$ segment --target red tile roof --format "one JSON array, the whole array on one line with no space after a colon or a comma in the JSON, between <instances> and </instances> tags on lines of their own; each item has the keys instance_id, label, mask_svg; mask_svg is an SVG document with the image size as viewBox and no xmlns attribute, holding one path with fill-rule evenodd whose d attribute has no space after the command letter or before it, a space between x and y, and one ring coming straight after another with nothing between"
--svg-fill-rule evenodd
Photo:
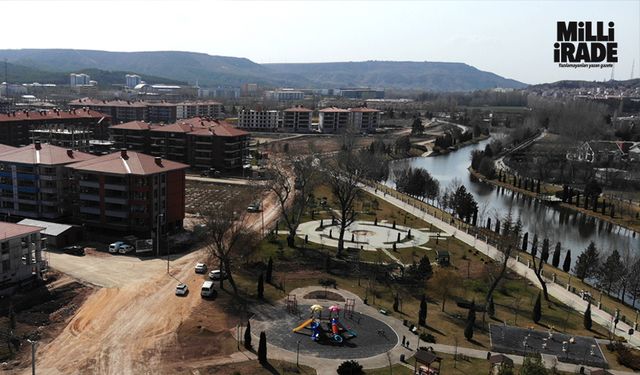
<instances>
[{"instance_id":1,"label":"red tile roof","mask_svg":"<svg viewBox=\"0 0 640 375\"><path fill-rule=\"evenodd\" d=\"M156 162L156 157L132 151L121 151L69 165L69 168L85 171L124 175L150 175L175 170L185 169L189 167L188 165L164 159L159 159L160 163Z\"/></svg>"},{"instance_id":2,"label":"red tile roof","mask_svg":"<svg viewBox=\"0 0 640 375\"><path fill-rule=\"evenodd\" d=\"M103 100L88 98L83 98L69 102L69 105L74 107L81 106L106 107L138 107L142 108L147 106L148 103L140 101L113 100Z\"/></svg>"},{"instance_id":3,"label":"red tile roof","mask_svg":"<svg viewBox=\"0 0 640 375\"><path fill-rule=\"evenodd\" d=\"M62 165L91 159L96 157L93 155L44 143L39 145L33 144L7 151L0 154L0 162L27 164L48 165Z\"/></svg>"},{"instance_id":4,"label":"red tile roof","mask_svg":"<svg viewBox=\"0 0 640 375\"><path fill-rule=\"evenodd\" d=\"M294 107L286 109L285 108L284 112L313 112L312 110L304 107Z\"/></svg>"},{"instance_id":5,"label":"red tile roof","mask_svg":"<svg viewBox=\"0 0 640 375\"><path fill-rule=\"evenodd\" d=\"M174 124L158 126L153 127L151 130L155 132L167 132L184 133L188 133L192 131L192 127L191 124L179 123L174 123Z\"/></svg>"},{"instance_id":6,"label":"red tile roof","mask_svg":"<svg viewBox=\"0 0 640 375\"><path fill-rule=\"evenodd\" d=\"M149 123L147 123L143 121L132 121L130 122L124 123L116 125L111 126L110 128L117 129L138 130L148 130L156 126L153 126Z\"/></svg>"},{"instance_id":7,"label":"red tile roof","mask_svg":"<svg viewBox=\"0 0 640 375\"><path fill-rule=\"evenodd\" d=\"M45 228L35 226L18 224L6 222L0 222L0 240L5 240L10 239L15 237L24 236L32 233L36 233L41 231Z\"/></svg>"},{"instance_id":8,"label":"red tile roof","mask_svg":"<svg viewBox=\"0 0 640 375\"><path fill-rule=\"evenodd\" d=\"M8 113L0 114L0 122L13 122L31 120L31 121L50 120L55 120L62 119L60 120L75 119L95 119L99 120L105 118L109 120L110 116L93 110L85 109L77 109L69 111L55 110L31 111L17 111Z\"/></svg>"},{"instance_id":9,"label":"red tile roof","mask_svg":"<svg viewBox=\"0 0 640 375\"><path fill-rule=\"evenodd\" d=\"M349 111L349 110L341 108L333 107L327 107L329 108L325 108L318 111L324 113L335 113L333 112L342 113L348 113Z\"/></svg>"},{"instance_id":10,"label":"red tile roof","mask_svg":"<svg viewBox=\"0 0 640 375\"><path fill-rule=\"evenodd\" d=\"M371 108L363 107L358 107L354 108L350 108L349 111L352 112L380 112L379 110Z\"/></svg>"}]
</instances>

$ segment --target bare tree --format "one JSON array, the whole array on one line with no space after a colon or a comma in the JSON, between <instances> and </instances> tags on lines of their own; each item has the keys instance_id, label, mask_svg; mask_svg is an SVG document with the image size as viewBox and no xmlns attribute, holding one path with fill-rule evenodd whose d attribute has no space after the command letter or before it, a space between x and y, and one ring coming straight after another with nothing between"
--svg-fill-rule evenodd
<instances>
[{"instance_id":1,"label":"bare tree","mask_svg":"<svg viewBox=\"0 0 640 375\"><path fill-rule=\"evenodd\" d=\"M268 188L275 196L281 212L281 215L288 229L287 243L289 247L295 248L295 236L302 217L312 198L312 192L317 183L319 175L318 168L318 160L315 153L311 153L303 156L295 156L285 155L278 157L269 163L267 169L271 178Z\"/></svg>"},{"instance_id":2,"label":"bare tree","mask_svg":"<svg viewBox=\"0 0 640 375\"><path fill-rule=\"evenodd\" d=\"M505 274L508 268L507 264L512 254L516 253L519 245L522 231L522 224L520 219L514 221L510 210L507 217L503 219L502 227L502 234L497 245L497 249L500 253L499 258L496 260L500 263L495 272L489 273L492 280L491 284L485 298L486 304L490 301L494 291Z\"/></svg>"},{"instance_id":3,"label":"bare tree","mask_svg":"<svg viewBox=\"0 0 640 375\"><path fill-rule=\"evenodd\" d=\"M537 253L536 248L532 248L532 260L534 273L541 285L543 293L544 299L549 302L549 299L547 285L542 276L543 265L547 262L549 255L549 241L546 237L543 241L540 257L538 258L536 257Z\"/></svg>"},{"instance_id":4,"label":"bare tree","mask_svg":"<svg viewBox=\"0 0 640 375\"><path fill-rule=\"evenodd\" d=\"M240 251L250 249L254 244L255 239L258 238L251 228L248 222L248 216L246 208L251 199L251 193L248 192L225 201L221 201L219 206L210 209L201 213L206 225L207 235L207 244L206 246L208 253L219 261L221 270L226 274L229 282L233 288L234 294L238 294L237 286L234 280L231 266L234 259L242 255Z\"/></svg>"}]
</instances>

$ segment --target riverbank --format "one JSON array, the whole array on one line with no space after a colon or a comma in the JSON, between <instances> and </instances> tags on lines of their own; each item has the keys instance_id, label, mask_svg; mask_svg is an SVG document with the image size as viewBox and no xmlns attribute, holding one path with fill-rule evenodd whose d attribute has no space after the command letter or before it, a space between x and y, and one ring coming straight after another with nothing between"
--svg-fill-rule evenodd
<instances>
[{"instance_id":1,"label":"riverbank","mask_svg":"<svg viewBox=\"0 0 640 375\"><path fill-rule=\"evenodd\" d=\"M473 138L471 140L460 143L452 146L453 150L449 149L445 149L437 151L433 150L426 156L439 156L448 154L452 152L458 151L460 149L470 145L477 144L489 138L489 135L481 135L481 136Z\"/></svg>"},{"instance_id":2,"label":"riverbank","mask_svg":"<svg viewBox=\"0 0 640 375\"><path fill-rule=\"evenodd\" d=\"M574 204L563 202L558 202L558 206L586 215L631 231L635 234L640 232L640 221L628 215L621 215L619 218L608 215L602 215L600 211L595 212L590 209L585 209ZM485 176L469 167L468 168L469 173L474 177L488 184L506 189L533 198L538 198L538 193L521 188L519 188L509 183L501 182L495 179L489 179ZM562 187L552 184L540 183L540 193L543 194L555 195L557 192L562 191ZM599 199L598 203L602 205L602 200Z\"/></svg>"}]
</instances>

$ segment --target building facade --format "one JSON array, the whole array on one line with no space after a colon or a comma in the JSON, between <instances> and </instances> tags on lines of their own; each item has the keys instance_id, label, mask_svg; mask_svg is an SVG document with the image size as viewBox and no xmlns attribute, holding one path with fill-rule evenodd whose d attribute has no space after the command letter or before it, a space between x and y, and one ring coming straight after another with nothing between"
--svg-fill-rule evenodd
<instances>
[{"instance_id":1,"label":"building facade","mask_svg":"<svg viewBox=\"0 0 640 375\"><path fill-rule=\"evenodd\" d=\"M224 110L222 103L215 101L196 101L194 102L182 102L176 104L176 115L177 119L184 119L196 117L202 117L216 119L222 119Z\"/></svg>"},{"instance_id":2,"label":"building facade","mask_svg":"<svg viewBox=\"0 0 640 375\"><path fill-rule=\"evenodd\" d=\"M238 127L244 129L263 131L273 131L277 130L279 123L279 113L275 110L256 110L242 109L238 114Z\"/></svg>"},{"instance_id":3,"label":"building facade","mask_svg":"<svg viewBox=\"0 0 640 375\"><path fill-rule=\"evenodd\" d=\"M300 101L304 99L304 92L299 90L289 89L281 89L275 90L265 91L264 95L266 100L283 101Z\"/></svg>"},{"instance_id":4,"label":"building facade","mask_svg":"<svg viewBox=\"0 0 640 375\"><path fill-rule=\"evenodd\" d=\"M339 132L345 129L349 126L350 116L350 111L342 108L331 107L319 110L319 119L318 130L323 133L332 133Z\"/></svg>"},{"instance_id":5,"label":"building facade","mask_svg":"<svg viewBox=\"0 0 640 375\"><path fill-rule=\"evenodd\" d=\"M354 129L358 131L367 132L374 132L378 127L380 123L380 111L375 109L364 107L359 107L355 108L349 108L350 116L350 122Z\"/></svg>"},{"instance_id":6,"label":"building facade","mask_svg":"<svg viewBox=\"0 0 640 375\"><path fill-rule=\"evenodd\" d=\"M79 86L86 86L90 85L90 80L91 82L90 76L86 74L81 74L71 73L70 76L70 86L74 87Z\"/></svg>"},{"instance_id":7,"label":"building facade","mask_svg":"<svg viewBox=\"0 0 640 375\"><path fill-rule=\"evenodd\" d=\"M131 74L127 74L125 77L125 83L126 87L132 89L143 81L139 75Z\"/></svg>"},{"instance_id":8,"label":"building facade","mask_svg":"<svg viewBox=\"0 0 640 375\"><path fill-rule=\"evenodd\" d=\"M298 131L306 132L311 131L312 116L313 110L305 108L301 106L297 106L291 108L285 109L282 113L282 119L281 130L284 132L300 132Z\"/></svg>"},{"instance_id":9,"label":"building facade","mask_svg":"<svg viewBox=\"0 0 640 375\"><path fill-rule=\"evenodd\" d=\"M77 148L80 148L81 140L87 137L91 139L104 139L108 137L107 130L111 123L111 119L108 115L89 109L73 109L69 111L63 111L57 110L25 111L15 111L0 115L0 143L15 146L21 146L33 143L38 140L42 142L48 141L66 147L71 146L76 137L79 143Z\"/></svg>"},{"instance_id":10,"label":"building facade","mask_svg":"<svg viewBox=\"0 0 640 375\"><path fill-rule=\"evenodd\" d=\"M152 236L159 226L162 233L182 228L185 211L185 170L187 165L144 154L126 150L69 165L69 169L73 172L75 185L74 220L78 223L91 227L135 234L142 236Z\"/></svg>"},{"instance_id":11,"label":"building facade","mask_svg":"<svg viewBox=\"0 0 640 375\"><path fill-rule=\"evenodd\" d=\"M43 264L42 255L43 246L40 233L43 228L29 225L24 225L5 222L0 222L0 294L5 294L10 293L11 287L16 286L23 282L35 279L40 277Z\"/></svg>"},{"instance_id":12,"label":"building facade","mask_svg":"<svg viewBox=\"0 0 640 375\"><path fill-rule=\"evenodd\" d=\"M37 142L34 144L0 153L0 213L6 217L11 216L40 219L56 220L71 216L72 210L72 198L69 192L72 185L69 172L66 166L69 164L94 158L94 155Z\"/></svg>"}]
</instances>

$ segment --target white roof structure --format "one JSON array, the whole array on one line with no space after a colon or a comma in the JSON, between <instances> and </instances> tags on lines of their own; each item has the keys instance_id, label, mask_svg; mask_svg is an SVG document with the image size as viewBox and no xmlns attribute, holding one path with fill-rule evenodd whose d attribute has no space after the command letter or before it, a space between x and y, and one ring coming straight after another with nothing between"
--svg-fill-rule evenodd
<instances>
[{"instance_id":1,"label":"white roof structure","mask_svg":"<svg viewBox=\"0 0 640 375\"><path fill-rule=\"evenodd\" d=\"M45 235L54 237L59 235L63 233L72 227L72 225L61 224L57 223L36 220L30 219L24 219L17 224L41 227L45 229L40 232Z\"/></svg>"}]
</instances>

